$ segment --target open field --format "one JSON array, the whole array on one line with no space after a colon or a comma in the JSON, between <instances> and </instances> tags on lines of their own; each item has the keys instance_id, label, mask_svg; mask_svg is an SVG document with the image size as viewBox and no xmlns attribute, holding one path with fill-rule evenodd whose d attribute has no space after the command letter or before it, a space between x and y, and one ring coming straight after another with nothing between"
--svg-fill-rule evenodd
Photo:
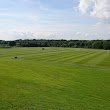
<instances>
[{"instance_id":1,"label":"open field","mask_svg":"<svg viewBox=\"0 0 110 110\"><path fill-rule=\"evenodd\" d=\"M85 49L63 48L46 48L43 51L42 48L16 48L2 49L1 47L0 52L0 110L110 110L110 50L99 50ZM17 55L18 59L13 58Z\"/></svg>"}]
</instances>

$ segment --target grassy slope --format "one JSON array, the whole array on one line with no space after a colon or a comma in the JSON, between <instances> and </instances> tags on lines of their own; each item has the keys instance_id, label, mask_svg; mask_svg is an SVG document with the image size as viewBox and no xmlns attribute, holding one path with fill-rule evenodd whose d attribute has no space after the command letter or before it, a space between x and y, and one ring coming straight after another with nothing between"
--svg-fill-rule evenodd
<instances>
[{"instance_id":1,"label":"grassy slope","mask_svg":"<svg viewBox=\"0 0 110 110\"><path fill-rule=\"evenodd\" d=\"M110 108L110 51L100 50L79 49L65 48L46 48L44 51L40 48L14 48L10 49L0 49L0 110L109 110ZM18 59L14 59L13 56L18 56Z\"/></svg>"}]
</instances>

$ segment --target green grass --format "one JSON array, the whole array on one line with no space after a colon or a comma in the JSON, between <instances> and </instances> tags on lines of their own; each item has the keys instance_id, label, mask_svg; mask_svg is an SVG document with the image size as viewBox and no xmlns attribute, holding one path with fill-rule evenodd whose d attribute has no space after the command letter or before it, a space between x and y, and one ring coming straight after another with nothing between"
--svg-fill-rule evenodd
<instances>
[{"instance_id":1,"label":"green grass","mask_svg":"<svg viewBox=\"0 0 110 110\"><path fill-rule=\"evenodd\" d=\"M110 51L104 50L83 49L65 48L46 48L43 51L42 48L12 48L4 49L0 48L0 110L110 110ZM16 55L19 59L13 59Z\"/></svg>"}]
</instances>

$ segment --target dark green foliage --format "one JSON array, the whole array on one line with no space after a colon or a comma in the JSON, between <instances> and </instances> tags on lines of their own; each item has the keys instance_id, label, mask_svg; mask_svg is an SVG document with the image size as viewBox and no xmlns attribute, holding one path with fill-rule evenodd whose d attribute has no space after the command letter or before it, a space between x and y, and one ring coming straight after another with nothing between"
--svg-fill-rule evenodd
<instances>
[{"instance_id":1,"label":"dark green foliage","mask_svg":"<svg viewBox=\"0 0 110 110\"><path fill-rule=\"evenodd\" d=\"M103 42L101 41L94 41L92 44L92 48L101 49L103 48Z\"/></svg>"},{"instance_id":2,"label":"dark green foliage","mask_svg":"<svg viewBox=\"0 0 110 110\"><path fill-rule=\"evenodd\" d=\"M107 49L105 50L110 49L110 40L109 42L105 41L103 41L103 49Z\"/></svg>"},{"instance_id":3,"label":"dark green foliage","mask_svg":"<svg viewBox=\"0 0 110 110\"><path fill-rule=\"evenodd\" d=\"M34 39L30 40L29 39L23 40L19 39L21 40L11 41L0 41L0 45L3 46L9 46L7 45L11 46L24 47L66 47L81 48L87 48L102 49L109 50L110 48L110 40L46 40L42 39L38 40Z\"/></svg>"},{"instance_id":4,"label":"dark green foliage","mask_svg":"<svg viewBox=\"0 0 110 110\"><path fill-rule=\"evenodd\" d=\"M16 46L16 42L14 41L10 41L9 44L9 46Z\"/></svg>"}]
</instances>

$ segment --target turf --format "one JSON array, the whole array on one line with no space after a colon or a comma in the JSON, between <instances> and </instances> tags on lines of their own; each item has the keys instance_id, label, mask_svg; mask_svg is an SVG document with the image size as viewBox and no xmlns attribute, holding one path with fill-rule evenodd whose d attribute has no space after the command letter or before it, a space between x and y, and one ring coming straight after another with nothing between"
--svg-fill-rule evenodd
<instances>
[{"instance_id":1,"label":"turf","mask_svg":"<svg viewBox=\"0 0 110 110\"><path fill-rule=\"evenodd\" d=\"M2 49L1 47L0 52L0 110L110 110L110 51L106 50L81 49L67 48L46 48L43 51L42 48L16 48ZM17 59L13 58L17 55Z\"/></svg>"}]
</instances>

